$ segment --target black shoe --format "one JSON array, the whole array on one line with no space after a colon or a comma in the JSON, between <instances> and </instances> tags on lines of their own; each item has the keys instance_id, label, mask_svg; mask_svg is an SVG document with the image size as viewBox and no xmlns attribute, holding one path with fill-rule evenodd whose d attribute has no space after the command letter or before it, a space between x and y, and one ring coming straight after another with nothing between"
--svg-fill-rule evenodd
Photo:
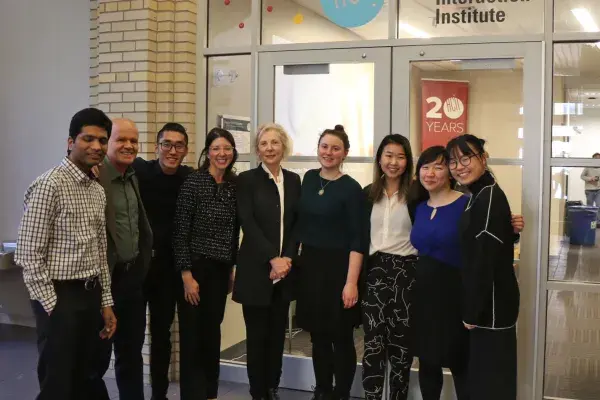
<instances>
[{"instance_id":1,"label":"black shoe","mask_svg":"<svg viewBox=\"0 0 600 400\"><path fill-rule=\"evenodd\" d=\"M332 391L324 391L319 389L315 389L313 396L311 400L333 400Z\"/></svg>"},{"instance_id":2,"label":"black shoe","mask_svg":"<svg viewBox=\"0 0 600 400\"><path fill-rule=\"evenodd\" d=\"M278 393L278 389L276 388L274 389L269 389L267 393L267 400L280 400L280 397Z\"/></svg>"}]
</instances>

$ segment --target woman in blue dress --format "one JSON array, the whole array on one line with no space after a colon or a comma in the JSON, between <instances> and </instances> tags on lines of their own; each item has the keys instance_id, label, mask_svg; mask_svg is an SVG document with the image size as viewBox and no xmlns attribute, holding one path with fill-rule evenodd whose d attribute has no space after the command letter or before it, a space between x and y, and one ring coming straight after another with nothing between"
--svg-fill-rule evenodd
<instances>
[{"instance_id":1,"label":"woman in blue dress","mask_svg":"<svg viewBox=\"0 0 600 400\"><path fill-rule=\"evenodd\" d=\"M468 355L468 332L462 323L461 308L462 285L460 272L462 264L459 237L459 222L469 198L463 193L453 190L454 183L448 167L449 157L444 147L436 146L424 151L418 161L416 169L417 177L411 192L412 198L420 202L416 208L414 225L411 234L411 242L418 251L419 259L417 266L414 307L414 353L419 359L419 381L423 400L439 400L443 382L442 367L451 369L458 400L468 399L466 392L466 379Z\"/></svg>"}]
</instances>

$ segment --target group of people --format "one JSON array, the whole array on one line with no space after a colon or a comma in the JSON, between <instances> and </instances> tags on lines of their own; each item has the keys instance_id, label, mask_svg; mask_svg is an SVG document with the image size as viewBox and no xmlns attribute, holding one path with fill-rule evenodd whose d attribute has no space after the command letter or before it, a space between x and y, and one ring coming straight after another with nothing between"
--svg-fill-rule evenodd
<instances>
[{"instance_id":1,"label":"group of people","mask_svg":"<svg viewBox=\"0 0 600 400\"><path fill-rule=\"evenodd\" d=\"M458 399L516 399L516 326L519 304L519 290L513 266L513 247L524 225L522 216L512 216L508 202L489 168L483 140L471 135L458 136L445 147L436 146L423 151L414 169L410 143L403 135L388 134L376 150L374 183L364 188L342 170L351 145L342 125L324 130L318 139L317 155L321 168L307 171L302 182L298 175L280 166L291 149L290 138L280 125L272 123L258 127L255 148L261 165L237 175L234 168L238 155L232 134L218 127L208 132L197 170L181 165L188 150L188 134L180 124L168 123L157 133L155 161L137 159L138 135L134 122L124 119L110 120L102 111L88 107L74 115L69 131L68 154L59 165L37 178L27 190L15 257L23 272L37 322L40 394L37 399L109 399L103 380L114 348L116 377L120 400L144 400L142 350L148 305L150 316L150 370L153 400L166 399L171 350L170 331L176 308L179 316L181 400L218 398L221 327L228 293L242 306L246 328L247 368L252 399L277 400L289 306L295 299L297 326L310 333L315 380L314 400L348 400L357 364L354 330L362 324L364 331L363 384L367 400L382 398L387 367L390 363L390 395L395 400L406 399L413 356L419 357L419 382L424 400L440 399L443 367L451 368Z\"/></svg>"}]
</instances>

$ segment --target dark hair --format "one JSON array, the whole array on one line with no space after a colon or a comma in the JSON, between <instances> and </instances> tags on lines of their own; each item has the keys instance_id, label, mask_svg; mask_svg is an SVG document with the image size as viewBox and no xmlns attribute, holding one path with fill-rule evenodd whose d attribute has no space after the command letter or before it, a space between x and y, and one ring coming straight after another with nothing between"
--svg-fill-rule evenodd
<instances>
[{"instance_id":1,"label":"dark hair","mask_svg":"<svg viewBox=\"0 0 600 400\"><path fill-rule=\"evenodd\" d=\"M484 148L486 141L471 134L464 134L450 140L447 145L446 149L449 155L453 158L456 158L459 149L462 154L469 156L472 155L484 154L485 150Z\"/></svg>"},{"instance_id":2,"label":"dark hair","mask_svg":"<svg viewBox=\"0 0 600 400\"><path fill-rule=\"evenodd\" d=\"M95 126L104 129L107 133L108 137L110 137L112 128L112 122L104 112L96 108L86 108L77 112L71 119L69 130L69 137L75 140L77 136L81 133L83 128L87 126Z\"/></svg>"},{"instance_id":3,"label":"dark hair","mask_svg":"<svg viewBox=\"0 0 600 400\"><path fill-rule=\"evenodd\" d=\"M339 124L335 125L334 129L326 129L320 134L318 142L319 146L323 137L327 135L331 135L335 136L340 139L343 143L345 152L350 149L350 144L348 136L345 131L344 127Z\"/></svg>"},{"instance_id":4,"label":"dark hair","mask_svg":"<svg viewBox=\"0 0 600 400\"><path fill-rule=\"evenodd\" d=\"M402 146L406 157L406 167L404 172L400 178L400 186L398 196L406 201L408 196L409 190L413 176L414 165L412 151L409 140L405 137L399 134L390 134L385 136L378 148L374 162L374 171L373 182L370 189L368 197L370 202L375 203L381 199L384 195L385 183L384 173L380 164L382 155L385 147L390 144L396 144Z\"/></svg>"},{"instance_id":5,"label":"dark hair","mask_svg":"<svg viewBox=\"0 0 600 400\"><path fill-rule=\"evenodd\" d=\"M593 158L597 156L600 156L600 153L594 153L592 157Z\"/></svg>"},{"instance_id":6,"label":"dark hair","mask_svg":"<svg viewBox=\"0 0 600 400\"><path fill-rule=\"evenodd\" d=\"M233 167L238 157L235 141L231 133L223 128L215 127L210 130L205 139L205 146L200 155L198 163L198 169L201 171L208 171L210 165L210 161L208 157L208 154L210 146L217 138L224 138L229 142L233 148L233 157L232 161L226 169L223 179L226 181L230 181L235 179L236 175L235 171Z\"/></svg>"},{"instance_id":7,"label":"dark hair","mask_svg":"<svg viewBox=\"0 0 600 400\"><path fill-rule=\"evenodd\" d=\"M409 201L413 202L416 204L425 201L429 199L429 193L421 183L419 174L420 170L424 165L439 161L448 167L448 171L451 189L455 186L455 182L449 170L449 164L450 156L447 150L442 146L433 146L423 151L417 162L416 169L416 180L411 186L409 194Z\"/></svg>"},{"instance_id":8,"label":"dark hair","mask_svg":"<svg viewBox=\"0 0 600 400\"><path fill-rule=\"evenodd\" d=\"M183 135L186 145L188 144L188 135L185 129L181 124L172 122L168 122L170 123L167 123L158 131L156 143L159 143L163 136L164 132L169 131L177 132Z\"/></svg>"}]
</instances>

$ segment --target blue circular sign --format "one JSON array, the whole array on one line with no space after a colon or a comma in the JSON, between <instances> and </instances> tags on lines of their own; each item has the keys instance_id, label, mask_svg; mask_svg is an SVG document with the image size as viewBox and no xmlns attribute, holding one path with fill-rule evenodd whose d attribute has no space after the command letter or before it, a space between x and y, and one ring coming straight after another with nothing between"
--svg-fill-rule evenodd
<instances>
[{"instance_id":1,"label":"blue circular sign","mask_svg":"<svg viewBox=\"0 0 600 400\"><path fill-rule=\"evenodd\" d=\"M337 25L347 28L355 28L366 24L375 18L382 9L384 0L320 0L325 16Z\"/></svg>"}]
</instances>

